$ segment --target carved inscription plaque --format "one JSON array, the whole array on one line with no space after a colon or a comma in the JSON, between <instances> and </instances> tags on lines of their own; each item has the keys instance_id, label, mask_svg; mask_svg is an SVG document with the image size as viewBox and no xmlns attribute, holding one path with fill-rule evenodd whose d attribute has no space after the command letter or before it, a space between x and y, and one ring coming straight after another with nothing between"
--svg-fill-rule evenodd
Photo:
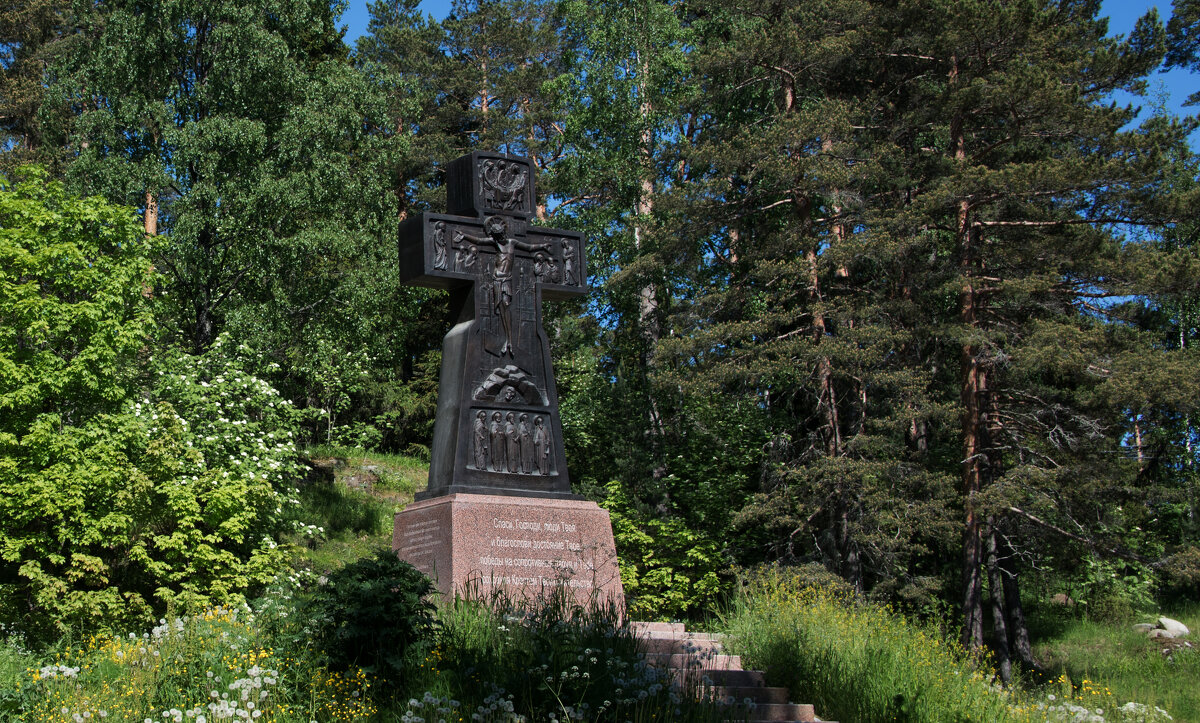
<instances>
[{"instance_id":1,"label":"carved inscription plaque","mask_svg":"<svg viewBox=\"0 0 1200 723\"><path fill-rule=\"evenodd\" d=\"M392 545L401 557L432 577L447 596L468 588L483 592L500 587L517 596L541 595L561 587L582 604L594 599L621 602L622 592L608 513L590 501L467 494L453 494L416 502L397 515Z\"/></svg>"},{"instance_id":2,"label":"carved inscription plaque","mask_svg":"<svg viewBox=\"0 0 1200 723\"><path fill-rule=\"evenodd\" d=\"M552 510L526 513L524 517L510 518L492 517L493 536L489 542L490 550L479 557L480 581L483 585L522 586L546 587L564 585L574 588L591 589L594 585L595 560L579 538L578 522L569 522L565 516L550 514Z\"/></svg>"}]
</instances>

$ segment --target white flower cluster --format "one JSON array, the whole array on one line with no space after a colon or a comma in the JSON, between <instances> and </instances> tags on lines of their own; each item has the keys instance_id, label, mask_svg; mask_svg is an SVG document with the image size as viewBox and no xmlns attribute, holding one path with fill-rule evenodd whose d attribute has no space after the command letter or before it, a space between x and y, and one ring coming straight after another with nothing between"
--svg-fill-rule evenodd
<instances>
[{"instance_id":1,"label":"white flower cluster","mask_svg":"<svg viewBox=\"0 0 1200 723\"><path fill-rule=\"evenodd\" d=\"M177 617L169 622L166 618L161 618L158 625L151 630L150 635L151 639L158 641L166 638L178 636L184 632L185 626L187 619L186 617Z\"/></svg>"},{"instance_id":2,"label":"white flower cluster","mask_svg":"<svg viewBox=\"0 0 1200 723\"><path fill-rule=\"evenodd\" d=\"M279 671L269 670L256 665L244 671L244 675L229 683L226 690L211 689L209 693L211 700L205 708L213 721L228 720L256 720L262 716L262 707L270 696L270 688L278 683ZM208 671L209 677L213 677L214 683L222 682L220 678L212 676L212 671ZM198 706L194 710L198 716L202 709ZM197 723L203 723L197 719Z\"/></svg>"},{"instance_id":3,"label":"white flower cluster","mask_svg":"<svg viewBox=\"0 0 1200 723\"><path fill-rule=\"evenodd\" d=\"M293 520L293 529L303 538L309 540L323 540L325 537L325 531L323 526L319 526L312 524L306 524L299 520Z\"/></svg>"},{"instance_id":4,"label":"white flower cluster","mask_svg":"<svg viewBox=\"0 0 1200 723\"><path fill-rule=\"evenodd\" d=\"M296 411L268 382L242 370L239 361L229 357L230 346L225 338L219 338L204 356L169 361L170 372L160 373L155 393L173 406L185 431L187 445L202 453L202 471L185 471L203 479L206 471L211 470L208 482L213 487L230 478L267 481L278 487L300 475L303 469L298 460L293 428L297 422ZM246 357L244 345L236 348L235 356ZM134 414L143 414L142 404L134 405ZM146 413L160 413L147 408Z\"/></svg>"},{"instance_id":5,"label":"white flower cluster","mask_svg":"<svg viewBox=\"0 0 1200 723\"><path fill-rule=\"evenodd\" d=\"M1054 723L1103 723L1108 720L1121 721L1125 723L1164 723L1174 720L1164 709L1133 702L1129 702L1110 712L1112 718L1105 718L1105 710L1101 708L1091 709L1068 701L1058 704L1041 703L1037 707L1045 713L1047 721ZM1051 694L1047 699L1052 702L1056 699Z\"/></svg>"},{"instance_id":6,"label":"white flower cluster","mask_svg":"<svg viewBox=\"0 0 1200 723\"><path fill-rule=\"evenodd\" d=\"M77 678L80 670L78 666L73 667L59 664L60 665L48 665L40 668L39 673L40 677L44 679L51 678Z\"/></svg>"},{"instance_id":7,"label":"white flower cluster","mask_svg":"<svg viewBox=\"0 0 1200 723\"><path fill-rule=\"evenodd\" d=\"M421 700L410 698L405 712L401 718L401 723L444 723L461 720L463 716L460 702L449 698L441 698L427 691ZM471 715L471 720L492 723L525 723L525 717L515 713L511 694L505 696L502 690L488 696L484 701Z\"/></svg>"},{"instance_id":8,"label":"white flower cluster","mask_svg":"<svg viewBox=\"0 0 1200 723\"><path fill-rule=\"evenodd\" d=\"M94 711L87 709L74 712L68 707L64 707L60 710L64 718L68 718L75 723L83 723L86 721L94 721L100 719L105 719L108 715L107 711L102 709Z\"/></svg>"},{"instance_id":9,"label":"white flower cluster","mask_svg":"<svg viewBox=\"0 0 1200 723\"><path fill-rule=\"evenodd\" d=\"M1124 721L1135 721L1138 723L1159 723L1174 720L1164 709L1130 701L1117 709L1121 712Z\"/></svg>"},{"instance_id":10,"label":"white flower cluster","mask_svg":"<svg viewBox=\"0 0 1200 723\"><path fill-rule=\"evenodd\" d=\"M643 654L636 660L630 660L614 655L612 648L605 650L605 663L604 670L600 671L612 692L613 702L623 705L633 705L659 695L665 690L668 682L668 672L647 663ZM576 659L597 664L600 651L587 648ZM570 669L559 675L559 681L572 678L588 678L588 674L575 672L574 666ZM681 699L673 688L667 692L676 703Z\"/></svg>"}]
</instances>

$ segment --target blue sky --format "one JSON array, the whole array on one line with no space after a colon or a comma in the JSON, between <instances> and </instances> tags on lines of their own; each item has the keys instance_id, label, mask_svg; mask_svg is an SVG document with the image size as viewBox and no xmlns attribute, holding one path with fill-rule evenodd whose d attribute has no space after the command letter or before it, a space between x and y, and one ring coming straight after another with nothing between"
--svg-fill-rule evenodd
<instances>
[{"instance_id":1,"label":"blue sky","mask_svg":"<svg viewBox=\"0 0 1200 723\"><path fill-rule=\"evenodd\" d=\"M1104 0L1101 13L1110 16L1110 34L1126 34L1131 30L1136 19L1153 7L1157 7L1160 16L1165 20L1170 17L1171 9L1170 2L1142 0ZM1198 109L1185 109L1181 106L1187 96L1200 90L1200 73L1193 74L1183 69L1155 75L1151 80L1152 86L1159 87L1168 94L1168 105L1175 113L1182 115L1194 113ZM367 0L350 0L348 8L341 21L347 26L346 40L351 46L356 38L365 32L368 19ZM441 20L449 13L451 0L423 0L419 8ZM1136 104L1149 105L1145 100L1134 99Z\"/></svg>"}]
</instances>

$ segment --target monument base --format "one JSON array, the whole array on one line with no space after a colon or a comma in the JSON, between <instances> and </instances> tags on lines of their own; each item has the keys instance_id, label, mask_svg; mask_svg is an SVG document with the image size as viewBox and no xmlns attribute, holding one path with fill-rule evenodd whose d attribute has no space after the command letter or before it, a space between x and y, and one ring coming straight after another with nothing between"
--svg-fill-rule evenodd
<instances>
[{"instance_id":1,"label":"monument base","mask_svg":"<svg viewBox=\"0 0 1200 723\"><path fill-rule=\"evenodd\" d=\"M498 590L515 599L547 597L559 589L565 590L569 599L579 604L610 603L623 607L623 595L609 513L591 501L456 493L415 502L395 516L392 548L405 560L432 578L443 595L469 594L487 597Z\"/></svg>"}]
</instances>

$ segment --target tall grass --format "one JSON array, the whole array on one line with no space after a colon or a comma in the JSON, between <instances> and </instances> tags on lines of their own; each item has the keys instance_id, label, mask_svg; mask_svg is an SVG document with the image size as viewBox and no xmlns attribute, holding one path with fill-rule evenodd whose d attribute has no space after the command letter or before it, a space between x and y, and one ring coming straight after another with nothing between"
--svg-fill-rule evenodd
<instances>
[{"instance_id":1,"label":"tall grass","mask_svg":"<svg viewBox=\"0 0 1200 723\"><path fill-rule=\"evenodd\" d=\"M742 655L745 665L766 670L769 684L789 687L793 698L813 703L821 717L864 723L895 721L947 722L980 721L1003 723L1014 721L1146 721L1169 720L1163 713L1141 703L1120 704L1112 691L1085 678L1075 685L1065 675L1039 694L999 686L988 660L964 651L957 643L945 641L937 630L911 621L888 608L860 602L843 590L811 585L807 579L777 568L767 568L747 578L724 621L729 635L727 647Z\"/></svg>"},{"instance_id":2,"label":"tall grass","mask_svg":"<svg viewBox=\"0 0 1200 723\"><path fill-rule=\"evenodd\" d=\"M942 641L939 636L884 608L858 604L850 595L833 589L813 587L779 569L767 569L746 580L727 619L730 649L742 654L744 662L766 671L772 684L789 687L794 698L813 703L822 717L865 723L892 721L1014 721L1010 698L991 681L986 669L956 646Z\"/></svg>"},{"instance_id":3,"label":"tall grass","mask_svg":"<svg viewBox=\"0 0 1200 723\"><path fill-rule=\"evenodd\" d=\"M699 699L695 691L672 682L665 671L648 664L633 633L611 606L595 605L585 608L573 605L559 588L537 601L513 600L500 593L486 596L472 595L445 602L439 611L440 632L436 647L417 670L412 697L404 709L406 720L415 721L440 708L450 721L461 715L467 719L509 721L678 721L704 723L734 719L729 708Z\"/></svg>"}]
</instances>

